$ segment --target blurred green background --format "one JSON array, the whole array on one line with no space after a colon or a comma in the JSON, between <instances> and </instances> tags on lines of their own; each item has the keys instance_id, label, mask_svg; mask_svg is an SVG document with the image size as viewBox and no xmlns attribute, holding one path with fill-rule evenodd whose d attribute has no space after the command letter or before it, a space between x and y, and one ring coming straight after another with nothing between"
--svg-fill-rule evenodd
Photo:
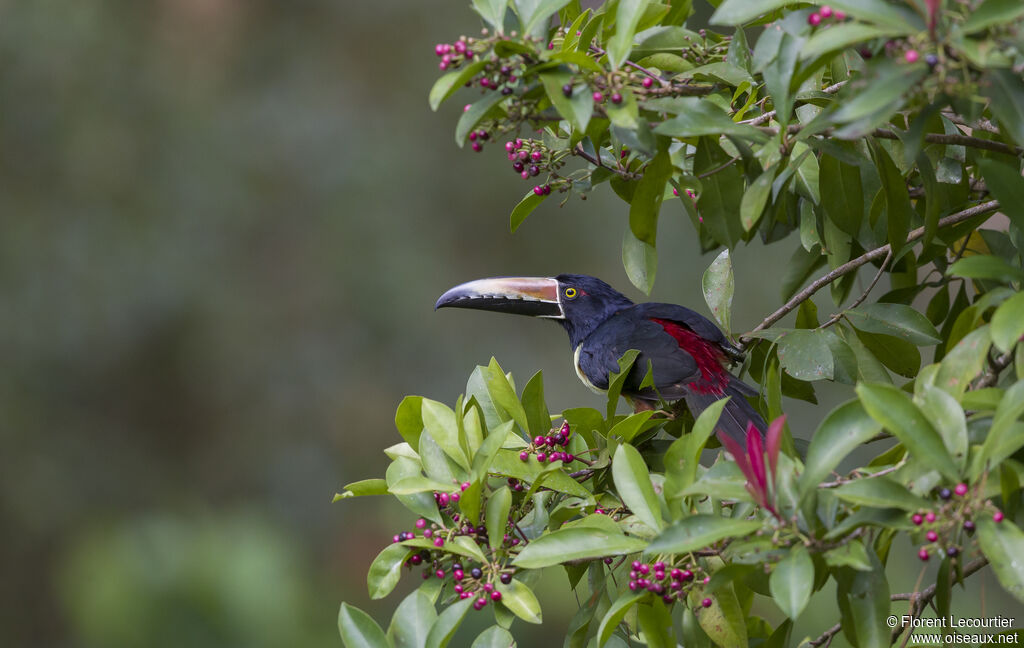
<instances>
[{"instance_id":1,"label":"blurred green background","mask_svg":"<svg viewBox=\"0 0 1024 648\"><path fill-rule=\"evenodd\" d=\"M0 349L5 367L0 380L0 642L5 646L338 646L335 616L342 599L371 611L383 624L414 576L386 601L369 602L364 577L371 558L412 517L381 498L329 503L344 483L383 474L387 460L380 450L398 440L391 417L403 394L417 393L453 403L474 365L495 357L523 380L543 368L552 410L600 402L577 382L562 332L545 323L482 313L431 311L435 298L449 286L481 275L580 272L599 275L628 292L619 254L626 209L607 190L559 209L550 200L513 237L506 216L529 186L511 171L499 144L477 154L456 148L451 135L463 98L431 114L425 96L438 72L432 46L480 28L466 2L307 0L0 0L0 295ZM703 307L699 276L712 257L701 257L677 203L663 209L657 299ZM777 285L792 246L753 247L737 257L736 329L747 329L778 304ZM544 601L547 632L561 633L573 607L554 576ZM793 411L797 435L807 436L825 410L804 406ZM843 390L824 387L826 403Z\"/></svg>"}]
</instances>

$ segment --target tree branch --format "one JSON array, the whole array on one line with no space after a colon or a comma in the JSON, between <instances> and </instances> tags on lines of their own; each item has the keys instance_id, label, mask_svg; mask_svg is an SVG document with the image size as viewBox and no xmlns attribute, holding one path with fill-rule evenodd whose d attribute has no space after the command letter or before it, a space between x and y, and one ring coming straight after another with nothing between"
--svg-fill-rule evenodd
<instances>
[{"instance_id":1,"label":"tree branch","mask_svg":"<svg viewBox=\"0 0 1024 648\"><path fill-rule=\"evenodd\" d=\"M823 287L859 268L869 262L886 256L892 252L891 245L887 244L868 252L845 263L819 278L795 295L781 307L767 317L746 335L740 338L741 349L751 342L750 333L755 333L769 327L793 310ZM944 228L983 214L997 210L1000 206L998 200L991 200L950 215L939 221L938 228ZM906 244L915 241L923 236L925 228L921 227L911 231L906 240Z\"/></svg>"},{"instance_id":2,"label":"tree branch","mask_svg":"<svg viewBox=\"0 0 1024 648\"><path fill-rule=\"evenodd\" d=\"M924 609L937 594L937 585L933 584L919 592L892 594L890 600L906 600L911 602L910 615L915 618L919 616ZM963 569L963 579L969 577L989 564L987 558L981 557L965 565ZM893 630L892 637L893 643L901 635L906 628L902 625Z\"/></svg>"},{"instance_id":3,"label":"tree branch","mask_svg":"<svg viewBox=\"0 0 1024 648\"><path fill-rule=\"evenodd\" d=\"M620 169L607 166L602 163L599 158L597 158L585 152L581 144L578 144L572 151L573 155L581 157L597 167L603 168L613 172L626 179L634 179L637 177L634 173Z\"/></svg>"},{"instance_id":4,"label":"tree branch","mask_svg":"<svg viewBox=\"0 0 1024 648\"><path fill-rule=\"evenodd\" d=\"M874 278L864 292L859 296L855 302L848 307L835 314L826 322L817 328L824 329L834 324L840 320L844 313L857 307L862 303L877 284L892 258L892 251L890 250L880 266Z\"/></svg>"},{"instance_id":5,"label":"tree branch","mask_svg":"<svg viewBox=\"0 0 1024 648\"><path fill-rule=\"evenodd\" d=\"M769 122L778 115L776 110L772 110L750 119L741 121L738 123L756 126ZM821 91L829 94L833 94L843 87L848 81L841 81L833 85L826 87Z\"/></svg>"},{"instance_id":6,"label":"tree branch","mask_svg":"<svg viewBox=\"0 0 1024 648\"><path fill-rule=\"evenodd\" d=\"M928 133L924 135L925 142L944 144L959 145L998 152L1014 156L1024 154L1024 149L999 142L961 134L948 134ZM884 129L875 129L872 134L876 138L896 140L900 138L897 133Z\"/></svg>"}]
</instances>

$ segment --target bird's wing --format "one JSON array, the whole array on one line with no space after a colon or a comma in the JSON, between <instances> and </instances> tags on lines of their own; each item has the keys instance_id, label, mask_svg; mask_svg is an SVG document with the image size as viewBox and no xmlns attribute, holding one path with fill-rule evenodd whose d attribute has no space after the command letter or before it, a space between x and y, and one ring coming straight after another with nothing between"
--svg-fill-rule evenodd
<instances>
[{"instance_id":1,"label":"bird's wing","mask_svg":"<svg viewBox=\"0 0 1024 648\"><path fill-rule=\"evenodd\" d=\"M713 343L719 347L723 352L732 357L742 356L742 352L729 341L714 322L694 311L679 305L663 303L643 303L635 307L638 314L643 317L673 321L688 328L705 340Z\"/></svg>"},{"instance_id":2,"label":"bird's wing","mask_svg":"<svg viewBox=\"0 0 1024 648\"><path fill-rule=\"evenodd\" d=\"M682 398L682 393L676 393L676 386L690 382L701 375L697 361L660 325L651 319L628 312L634 309L628 309L610 318L591 334L583 344L579 358L580 368L594 385L606 390L608 383L608 374L619 370L618 359L632 348L641 351L624 386L624 393L637 393L650 365L655 386L659 391L672 390L661 395L668 400Z\"/></svg>"}]
</instances>

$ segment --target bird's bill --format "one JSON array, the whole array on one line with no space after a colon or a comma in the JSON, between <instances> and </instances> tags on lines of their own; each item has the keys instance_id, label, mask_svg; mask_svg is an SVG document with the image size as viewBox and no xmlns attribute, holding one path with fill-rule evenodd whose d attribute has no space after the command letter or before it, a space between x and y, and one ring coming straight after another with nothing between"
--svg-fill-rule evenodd
<instances>
[{"instance_id":1,"label":"bird's bill","mask_svg":"<svg viewBox=\"0 0 1024 648\"><path fill-rule=\"evenodd\" d=\"M475 280L454 287L443 294L436 303L435 308L448 307L467 308L551 318L564 318L564 313L559 302L559 282L553 278L531 277L501 277Z\"/></svg>"}]
</instances>

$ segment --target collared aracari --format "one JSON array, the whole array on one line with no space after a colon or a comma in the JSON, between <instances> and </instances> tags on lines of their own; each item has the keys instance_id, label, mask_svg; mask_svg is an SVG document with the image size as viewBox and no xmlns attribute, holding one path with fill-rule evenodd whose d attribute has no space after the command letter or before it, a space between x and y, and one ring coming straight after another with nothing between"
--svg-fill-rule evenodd
<instances>
[{"instance_id":1,"label":"collared aracari","mask_svg":"<svg viewBox=\"0 0 1024 648\"><path fill-rule=\"evenodd\" d=\"M634 349L640 352L621 390L637 411L658 407L661 402L684 402L695 417L712 403L726 396L731 396L720 417L718 428L743 444L748 423L752 422L763 434L766 427L763 419L744 397L758 393L726 370L727 362L741 357L741 353L710 320L685 307L663 303L636 304L601 280L587 275L563 274L553 278L527 277L504 277L475 280L450 289L439 298L434 308L451 307L478 309L534 316L558 321L568 333L578 376L586 386L597 392L607 391L609 372L619 372L618 360L628 351ZM653 386L642 386L649 370L653 379Z\"/></svg>"}]
</instances>

